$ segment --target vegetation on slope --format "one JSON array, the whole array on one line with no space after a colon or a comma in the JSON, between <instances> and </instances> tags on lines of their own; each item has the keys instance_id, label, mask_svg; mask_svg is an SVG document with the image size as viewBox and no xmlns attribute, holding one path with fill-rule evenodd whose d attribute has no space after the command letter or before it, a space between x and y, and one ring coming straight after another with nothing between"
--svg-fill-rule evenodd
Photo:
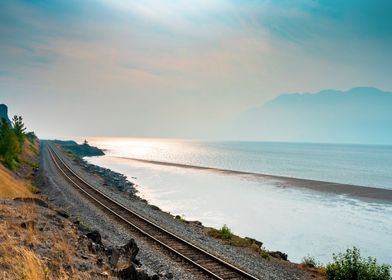
<instances>
[{"instance_id":1,"label":"vegetation on slope","mask_svg":"<svg viewBox=\"0 0 392 280\"><path fill-rule=\"evenodd\" d=\"M33 192L29 191L29 188L33 188L29 182L16 178L14 174L13 174L3 166L0 163L0 197L6 198L23 197L31 197Z\"/></svg>"},{"instance_id":2,"label":"vegetation on slope","mask_svg":"<svg viewBox=\"0 0 392 280\"><path fill-rule=\"evenodd\" d=\"M326 267L326 272L328 280L344 280L348 279L363 280L392 280L390 269L391 267L385 264L378 264L375 258L370 257L366 258L362 257L358 248L354 247L351 249L347 249L346 252L333 255L333 262L329 263Z\"/></svg>"},{"instance_id":3,"label":"vegetation on slope","mask_svg":"<svg viewBox=\"0 0 392 280\"><path fill-rule=\"evenodd\" d=\"M31 132L27 133L22 117L18 116L14 116L11 122L4 118L0 121L0 162L5 165L0 164L0 197L8 198L15 197L31 197L33 193L37 193L40 191L31 182L34 172L38 167L38 162L39 144L35 134ZM5 167L9 169L8 171Z\"/></svg>"},{"instance_id":4,"label":"vegetation on slope","mask_svg":"<svg viewBox=\"0 0 392 280\"><path fill-rule=\"evenodd\" d=\"M26 139L32 144L36 139L34 132L26 133L26 129L21 116L14 115L11 125L4 117L0 122L0 160L5 166L11 170L15 171L17 167L20 162L20 155L23 149L24 144Z\"/></svg>"},{"instance_id":5,"label":"vegetation on slope","mask_svg":"<svg viewBox=\"0 0 392 280\"><path fill-rule=\"evenodd\" d=\"M244 238L234 234L231 230L227 225L223 225L220 229L215 229L213 228L208 231L208 235L215 238L223 240L224 242L233 246L239 247L248 248L254 251L259 254L264 258L269 258L271 253L274 257L277 252L269 252L262 247L263 243L252 238L246 237ZM283 253L279 258L284 258ZM286 258L287 260L287 255Z\"/></svg>"},{"instance_id":6,"label":"vegetation on slope","mask_svg":"<svg viewBox=\"0 0 392 280\"><path fill-rule=\"evenodd\" d=\"M77 232L72 222L59 216L52 210L48 208L42 207L30 202L8 200L0 203L0 279L50 280L59 279L101 279L98 275L94 277L90 271L94 268L95 256L90 258L85 240L80 240L80 236ZM80 250L83 247L86 260L77 254Z\"/></svg>"}]
</instances>

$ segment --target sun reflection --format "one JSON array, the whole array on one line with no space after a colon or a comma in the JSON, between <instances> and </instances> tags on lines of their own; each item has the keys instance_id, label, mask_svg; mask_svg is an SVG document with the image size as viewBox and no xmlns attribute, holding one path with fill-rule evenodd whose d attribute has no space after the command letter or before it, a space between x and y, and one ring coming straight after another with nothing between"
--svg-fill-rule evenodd
<instances>
[{"instance_id":1,"label":"sun reflection","mask_svg":"<svg viewBox=\"0 0 392 280\"><path fill-rule=\"evenodd\" d=\"M119 137L115 138L109 137L106 138L102 137L97 138L88 138L89 143L102 148L105 149L106 154L110 156L126 156L134 158L151 160L156 159L159 154L160 159L168 161L175 160L175 156L185 153L188 155L195 152L196 147L192 144L192 141L173 139L143 138L125 138Z\"/></svg>"}]
</instances>

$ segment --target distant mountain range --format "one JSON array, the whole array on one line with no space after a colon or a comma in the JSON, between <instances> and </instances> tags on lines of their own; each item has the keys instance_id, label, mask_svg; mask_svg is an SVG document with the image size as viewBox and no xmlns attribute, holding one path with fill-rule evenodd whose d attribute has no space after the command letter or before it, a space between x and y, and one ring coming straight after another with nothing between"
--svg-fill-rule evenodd
<instances>
[{"instance_id":1,"label":"distant mountain range","mask_svg":"<svg viewBox=\"0 0 392 280\"><path fill-rule=\"evenodd\" d=\"M346 91L324 90L314 94L304 93L283 94L259 107L244 113L234 122L226 133L235 134L240 140L249 139L255 140L278 141L323 142L344 143L383 144L392 144L392 93L369 87L359 87Z\"/></svg>"},{"instance_id":2,"label":"distant mountain range","mask_svg":"<svg viewBox=\"0 0 392 280\"><path fill-rule=\"evenodd\" d=\"M0 104L0 121L4 118L9 123L11 123L8 116L8 107L4 104Z\"/></svg>"}]
</instances>

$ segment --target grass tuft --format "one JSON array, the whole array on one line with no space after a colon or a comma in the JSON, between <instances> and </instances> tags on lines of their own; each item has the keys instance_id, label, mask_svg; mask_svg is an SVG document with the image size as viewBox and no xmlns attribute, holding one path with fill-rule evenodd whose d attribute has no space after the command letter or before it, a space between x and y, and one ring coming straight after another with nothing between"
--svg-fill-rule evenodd
<instances>
[{"instance_id":1,"label":"grass tuft","mask_svg":"<svg viewBox=\"0 0 392 280\"><path fill-rule=\"evenodd\" d=\"M28 190L32 193L34 194L38 194L40 193L40 189L35 186L31 184L28 186Z\"/></svg>"},{"instance_id":2,"label":"grass tuft","mask_svg":"<svg viewBox=\"0 0 392 280\"><path fill-rule=\"evenodd\" d=\"M211 229L208 231L208 235L215 238L220 239L224 241L233 246L239 247L248 248L256 252L262 256L264 258L269 258L269 253L265 250L260 247L260 245L257 245L254 239L249 238L245 238L235 235L229 227L225 224L219 229Z\"/></svg>"}]
</instances>

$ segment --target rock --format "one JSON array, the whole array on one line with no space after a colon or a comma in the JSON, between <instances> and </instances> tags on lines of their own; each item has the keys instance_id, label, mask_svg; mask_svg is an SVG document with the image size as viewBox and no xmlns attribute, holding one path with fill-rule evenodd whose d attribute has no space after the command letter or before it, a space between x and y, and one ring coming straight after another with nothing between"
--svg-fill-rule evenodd
<instances>
[{"instance_id":1,"label":"rock","mask_svg":"<svg viewBox=\"0 0 392 280\"><path fill-rule=\"evenodd\" d=\"M136 257L139 251L139 249L134 239L130 239L121 249L122 249L124 254L128 257L131 262L135 262Z\"/></svg>"},{"instance_id":2,"label":"rock","mask_svg":"<svg viewBox=\"0 0 392 280\"><path fill-rule=\"evenodd\" d=\"M109 247L105 252L108 258L109 262L111 268L116 268L118 261L120 257L120 253L119 249L118 249L114 247Z\"/></svg>"},{"instance_id":3,"label":"rock","mask_svg":"<svg viewBox=\"0 0 392 280\"><path fill-rule=\"evenodd\" d=\"M158 275L163 278L170 279L174 278L173 277L173 274L170 272L160 272Z\"/></svg>"},{"instance_id":4,"label":"rock","mask_svg":"<svg viewBox=\"0 0 392 280\"><path fill-rule=\"evenodd\" d=\"M3 119L9 124L11 124L11 122L8 116L8 107L4 104L0 104L0 124L3 120Z\"/></svg>"},{"instance_id":5,"label":"rock","mask_svg":"<svg viewBox=\"0 0 392 280\"><path fill-rule=\"evenodd\" d=\"M103 258L99 257L98 259L97 257L97 262L96 262L98 266L102 266L103 264Z\"/></svg>"},{"instance_id":6,"label":"rock","mask_svg":"<svg viewBox=\"0 0 392 280\"><path fill-rule=\"evenodd\" d=\"M195 225L198 226L202 226L202 223L199 221L190 221L190 223Z\"/></svg>"},{"instance_id":7,"label":"rock","mask_svg":"<svg viewBox=\"0 0 392 280\"><path fill-rule=\"evenodd\" d=\"M58 215L64 218L69 218L68 212L67 214L64 210L60 209L57 209L55 210Z\"/></svg>"},{"instance_id":8,"label":"rock","mask_svg":"<svg viewBox=\"0 0 392 280\"><path fill-rule=\"evenodd\" d=\"M157 275L153 275L155 276L151 277L143 271L139 271L132 265L129 266L123 269L118 270L113 272L113 275L119 278L120 279L127 279L142 280L146 280L159 279L159 276Z\"/></svg>"},{"instance_id":9,"label":"rock","mask_svg":"<svg viewBox=\"0 0 392 280\"><path fill-rule=\"evenodd\" d=\"M263 242L257 240L253 238L247 237L245 237L245 239L254 243L259 247L261 248L263 246Z\"/></svg>"},{"instance_id":10,"label":"rock","mask_svg":"<svg viewBox=\"0 0 392 280\"><path fill-rule=\"evenodd\" d=\"M161 209L159 207L154 205L150 205L150 208L154 210L158 210L157 211Z\"/></svg>"},{"instance_id":11,"label":"rock","mask_svg":"<svg viewBox=\"0 0 392 280\"><path fill-rule=\"evenodd\" d=\"M25 198L14 198L14 201L25 202L29 203L33 203L39 206L43 207L48 208L48 203L44 201L43 200L38 198L27 197Z\"/></svg>"},{"instance_id":12,"label":"rock","mask_svg":"<svg viewBox=\"0 0 392 280\"><path fill-rule=\"evenodd\" d=\"M76 263L75 265L77 270L83 272L89 270L89 265L88 265L85 263Z\"/></svg>"},{"instance_id":13,"label":"rock","mask_svg":"<svg viewBox=\"0 0 392 280\"><path fill-rule=\"evenodd\" d=\"M35 221L30 220L30 221L23 222L19 225L24 229L28 229L29 228L34 229L35 227L35 223L36 225Z\"/></svg>"},{"instance_id":14,"label":"rock","mask_svg":"<svg viewBox=\"0 0 392 280\"><path fill-rule=\"evenodd\" d=\"M288 259L288 255L279 251L271 251L273 252L269 252L270 256L274 257L275 258L281 259L287 261Z\"/></svg>"},{"instance_id":15,"label":"rock","mask_svg":"<svg viewBox=\"0 0 392 280\"><path fill-rule=\"evenodd\" d=\"M70 264L63 264L63 269L64 267L65 271L70 272L72 268Z\"/></svg>"},{"instance_id":16,"label":"rock","mask_svg":"<svg viewBox=\"0 0 392 280\"><path fill-rule=\"evenodd\" d=\"M100 273L100 275L105 277L109 277L109 273L106 271L104 271Z\"/></svg>"},{"instance_id":17,"label":"rock","mask_svg":"<svg viewBox=\"0 0 392 280\"><path fill-rule=\"evenodd\" d=\"M100 233L96 230L94 230L92 231L87 233L86 236L95 243L101 245L102 245L102 241Z\"/></svg>"}]
</instances>

